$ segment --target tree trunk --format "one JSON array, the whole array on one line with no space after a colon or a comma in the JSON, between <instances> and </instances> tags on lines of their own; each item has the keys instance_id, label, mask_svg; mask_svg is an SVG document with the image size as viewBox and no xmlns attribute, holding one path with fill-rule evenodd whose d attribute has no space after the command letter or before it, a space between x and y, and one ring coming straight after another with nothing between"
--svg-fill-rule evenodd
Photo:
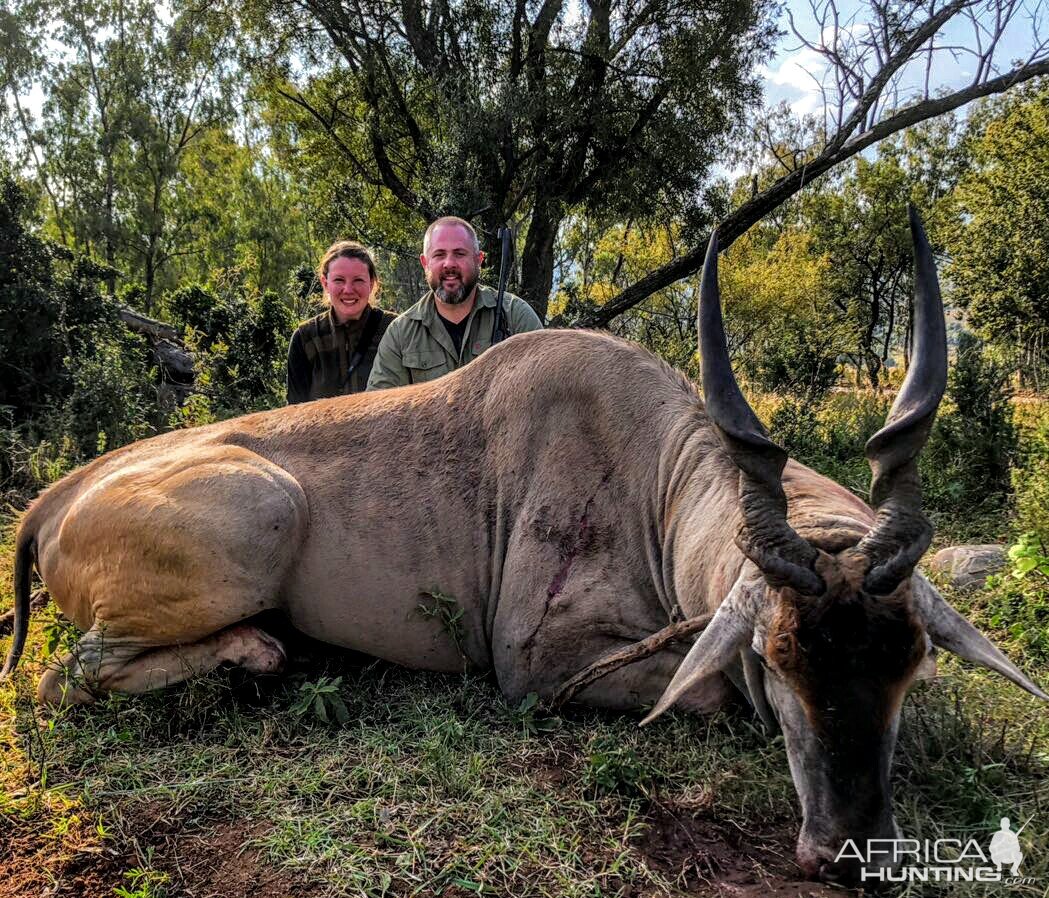
<instances>
[{"instance_id":1,"label":"tree trunk","mask_svg":"<svg viewBox=\"0 0 1049 898\"><path fill-rule=\"evenodd\" d=\"M115 177L113 169L112 148L106 150L106 182L105 191L104 222L105 258L110 270L105 279L107 293L110 297L114 297L116 293L116 277L115 218L114 209Z\"/></svg>"},{"instance_id":2,"label":"tree trunk","mask_svg":"<svg viewBox=\"0 0 1049 898\"><path fill-rule=\"evenodd\" d=\"M553 279L554 245L563 214L559 202L554 198L540 197L534 206L528 230L521 262L521 295L534 309L542 321L546 320Z\"/></svg>"},{"instance_id":3,"label":"tree trunk","mask_svg":"<svg viewBox=\"0 0 1049 898\"><path fill-rule=\"evenodd\" d=\"M151 315L152 311L156 269L156 235L151 233L148 240L147 250L144 261L144 298L145 314Z\"/></svg>"}]
</instances>

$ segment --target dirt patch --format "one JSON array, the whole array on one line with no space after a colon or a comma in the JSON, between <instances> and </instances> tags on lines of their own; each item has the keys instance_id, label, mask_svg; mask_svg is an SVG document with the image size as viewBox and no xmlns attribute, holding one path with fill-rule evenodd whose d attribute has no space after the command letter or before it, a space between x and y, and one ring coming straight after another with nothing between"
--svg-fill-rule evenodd
<instances>
[{"instance_id":1,"label":"dirt patch","mask_svg":"<svg viewBox=\"0 0 1049 898\"><path fill-rule=\"evenodd\" d=\"M315 893L308 883L288 872L276 867L258 850L249 844L269 830L269 824L242 822L219 824L206 834L173 837L168 844L168 854L162 863L163 869L179 882L178 894L193 898L303 898Z\"/></svg>"},{"instance_id":2,"label":"dirt patch","mask_svg":"<svg viewBox=\"0 0 1049 898\"><path fill-rule=\"evenodd\" d=\"M60 846L36 833L21 833L6 841L0 853L0 898L113 898L116 886L134 891L134 882L124 875L131 870L145 866L159 874L167 874L166 893L181 898L306 898L317 893L305 879L275 866L250 843L270 830L267 822L239 821L185 824L158 805L145 805L122 825L132 843L115 846L85 837L83 844L73 844L68 838Z\"/></svg>"},{"instance_id":3,"label":"dirt patch","mask_svg":"<svg viewBox=\"0 0 1049 898\"><path fill-rule=\"evenodd\" d=\"M91 844L76 845L66 841L58 843L34 833L21 832L4 838L0 858L0 898L95 898L101 896L112 898L114 886L123 883L122 873L134 864L126 863L119 853Z\"/></svg>"},{"instance_id":4,"label":"dirt patch","mask_svg":"<svg viewBox=\"0 0 1049 898\"><path fill-rule=\"evenodd\" d=\"M722 898L840 898L862 894L803 880L793 857L795 834L792 824L771 824L763 829L742 828L727 822L715 820L707 810L695 810L660 801L653 803L647 816L651 824L636 846L650 866L676 880L678 887L687 893Z\"/></svg>"}]
</instances>

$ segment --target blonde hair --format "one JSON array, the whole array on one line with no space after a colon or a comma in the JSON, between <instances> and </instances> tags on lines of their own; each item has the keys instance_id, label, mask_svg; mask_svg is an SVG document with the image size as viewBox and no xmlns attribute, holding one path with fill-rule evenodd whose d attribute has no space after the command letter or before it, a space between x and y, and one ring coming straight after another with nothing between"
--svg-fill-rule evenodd
<instances>
[{"instance_id":1,"label":"blonde hair","mask_svg":"<svg viewBox=\"0 0 1049 898\"><path fill-rule=\"evenodd\" d=\"M460 227L467 231L471 237L473 246L475 252L479 252L480 248L478 236L474 227L465 219L455 216L443 216L432 222L427 228L424 234L423 247L423 255L427 254L430 240L432 233L438 226L449 225L455 225Z\"/></svg>"},{"instance_id":2,"label":"blonde hair","mask_svg":"<svg viewBox=\"0 0 1049 898\"><path fill-rule=\"evenodd\" d=\"M373 282L372 299L377 295L381 287L381 282L378 276L375 260L371 252L364 245L352 240L342 240L334 243L325 251L316 270L318 280L326 277L331 263L338 258L344 258L357 259L367 266L370 278Z\"/></svg>"}]
</instances>

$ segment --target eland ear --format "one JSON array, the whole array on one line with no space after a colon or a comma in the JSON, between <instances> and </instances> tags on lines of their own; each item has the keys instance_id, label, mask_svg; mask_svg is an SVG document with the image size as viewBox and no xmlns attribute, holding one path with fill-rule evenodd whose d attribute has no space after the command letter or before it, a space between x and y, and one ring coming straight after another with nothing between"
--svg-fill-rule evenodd
<instances>
[{"instance_id":1,"label":"eland ear","mask_svg":"<svg viewBox=\"0 0 1049 898\"><path fill-rule=\"evenodd\" d=\"M764 593L764 584L761 580L747 579L742 574L730 592L680 664L671 681L656 704L640 725L645 726L667 711L703 679L721 671L733 661L753 634L754 599Z\"/></svg>"},{"instance_id":2,"label":"eland ear","mask_svg":"<svg viewBox=\"0 0 1049 898\"><path fill-rule=\"evenodd\" d=\"M935 646L1002 675L1021 688L1044 701L1049 701L1049 696L1019 670L993 643L952 607L924 577L919 575L916 579L914 594L918 612L923 620L927 633Z\"/></svg>"}]
</instances>

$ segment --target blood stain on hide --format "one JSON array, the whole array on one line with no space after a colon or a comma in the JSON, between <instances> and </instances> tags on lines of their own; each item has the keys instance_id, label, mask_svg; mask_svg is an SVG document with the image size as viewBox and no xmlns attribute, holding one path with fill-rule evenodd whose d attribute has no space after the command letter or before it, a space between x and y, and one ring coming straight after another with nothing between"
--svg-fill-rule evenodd
<instances>
[{"instance_id":1,"label":"blood stain on hide","mask_svg":"<svg viewBox=\"0 0 1049 898\"><path fill-rule=\"evenodd\" d=\"M549 585L547 595L547 601L551 600L561 593L573 566L575 559L586 546L590 532L589 511L592 499L587 502L573 538L561 552L561 565Z\"/></svg>"}]
</instances>

